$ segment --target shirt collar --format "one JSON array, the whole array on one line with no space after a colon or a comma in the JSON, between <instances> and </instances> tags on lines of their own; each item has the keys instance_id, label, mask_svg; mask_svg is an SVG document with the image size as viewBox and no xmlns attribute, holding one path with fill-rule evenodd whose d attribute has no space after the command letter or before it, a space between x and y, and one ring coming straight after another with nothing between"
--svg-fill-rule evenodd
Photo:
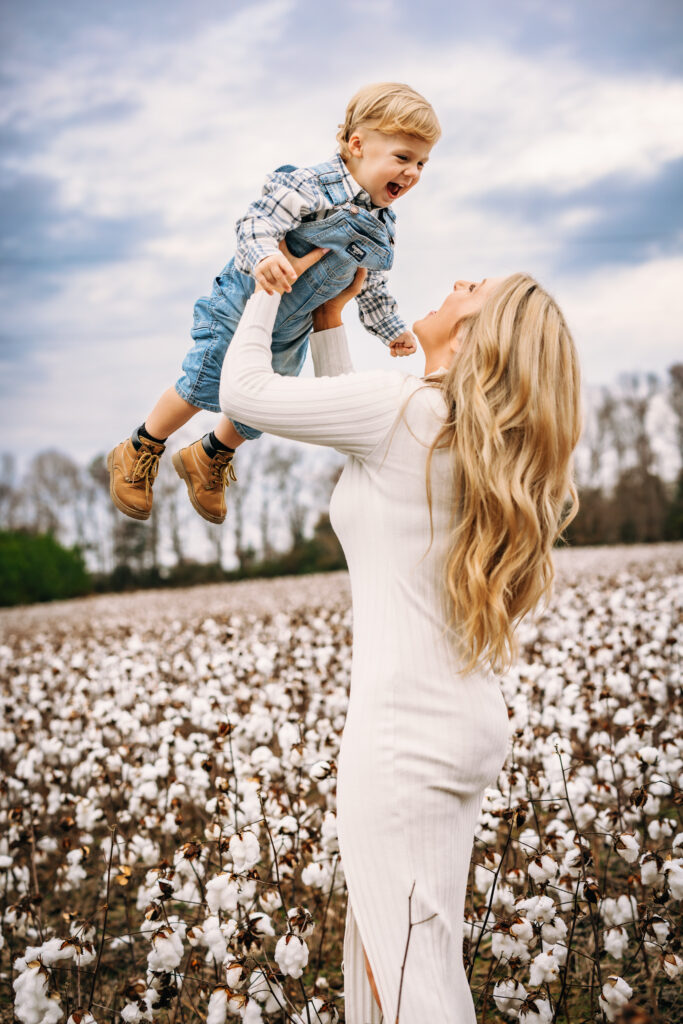
<instances>
[{"instance_id":1,"label":"shirt collar","mask_svg":"<svg viewBox=\"0 0 683 1024\"><path fill-rule=\"evenodd\" d=\"M370 209L379 209L379 207L375 207L368 192L354 179L345 163L342 159L340 154L336 153L334 159L338 164L342 177L342 183L344 188L347 193L349 200L355 200L358 204Z\"/></svg>"},{"instance_id":2,"label":"shirt collar","mask_svg":"<svg viewBox=\"0 0 683 1024\"><path fill-rule=\"evenodd\" d=\"M444 367L439 367L438 369L428 374L424 375L423 379L429 379L435 377L439 377L447 373L448 369Z\"/></svg>"}]
</instances>

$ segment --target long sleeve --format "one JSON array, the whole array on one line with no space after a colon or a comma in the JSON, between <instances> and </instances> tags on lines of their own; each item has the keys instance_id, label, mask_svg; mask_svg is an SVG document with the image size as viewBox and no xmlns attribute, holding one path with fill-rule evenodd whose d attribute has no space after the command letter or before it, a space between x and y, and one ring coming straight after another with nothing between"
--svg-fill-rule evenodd
<instances>
[{"instance_id":1,"label":"long sleeve","mask_svg":"<svg viewBox=\"0 0 683 1024\"><path fill-rule=\"evenodd\" d=\"M251 274L256 264L264 258L278 251L278 243L291 230L300 224L305 215L319 211L323 204L323 196L307 169L296 169L292 171L277 171L268 176L259 199L250 204L244 216L236 222L237 245L235 255L235 266L243 273Z\"/></svg>"},{"instance_id":2,"label":"long sleeve","mask_svg":"<svg viewBox=\"0 0 683 1024\"><path fill-rule=\"evenodd\" d=\"M354 372L348 345L348 341L344 327L340 326L312 333L309 338L310 348L316 377L329 376L336 376Z\"/></svg>"},{"instance_id":3,"label":"long sleeve","mask_svg":"<svg viewBox=\"0 0 683 1024\"><path fill-rule=\"evenodd\" d=\"M279 295L257 292L249 300L227 352L223 366L220 387L220 406L225 414L260 430L280 436L335 448L344 453L363 458L369 455L387 435L402 407L407 378L397 371L375 371L309 378L287 377L274 373L271 364L271 337L280 299Z\"/></svg>"},{"instance_id":4,"label":"long sleeve","mask_svg":"<svg viewBox=\"0 0 683 1024\"><path fill-rule=\"evenodd\" d=\"M369 271L363 288L356 299L360 318L363 325L368 331L378 337L387 345L396 337L409 329L398 313L398 307L396 301L388 290L388 278L386 272L380 271Z\"/></svg>"}]
</instances>

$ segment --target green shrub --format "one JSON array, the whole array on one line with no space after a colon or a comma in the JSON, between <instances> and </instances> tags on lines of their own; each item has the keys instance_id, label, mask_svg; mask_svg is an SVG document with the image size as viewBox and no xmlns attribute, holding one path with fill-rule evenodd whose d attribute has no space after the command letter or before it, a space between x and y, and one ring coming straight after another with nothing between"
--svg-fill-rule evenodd
<instances>
[{"instance_id":1,"label":"green shrub","mask_svg":"<svg viewBox=\"0 0 683 1024\"><path fill-rule=\"evenodd\" d=\"M0 531L0 605L14 605L78 596L90 592L91 582L81 552L78 548L65 549L51 534L35 534L19 531Z\"/></svg>"}]
</instances>

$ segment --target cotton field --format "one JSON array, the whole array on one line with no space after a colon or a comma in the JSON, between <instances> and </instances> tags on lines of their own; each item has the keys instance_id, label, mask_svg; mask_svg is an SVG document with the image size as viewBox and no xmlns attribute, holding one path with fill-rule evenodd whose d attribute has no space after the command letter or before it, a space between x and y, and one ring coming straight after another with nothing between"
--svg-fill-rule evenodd
<instances>
[{"instance_id":1,"label":"cotton field","mask_svg":"<svg viewBox=\"0 0 683 1024\"><path fill-rule=\"evenodd\" d=\"M347 706L353 629L346 574L333 575L98 598L0 613L2 688L0 838L0 964L3 1019L29 1024L169 1021L328 1024L344 1020L341 959L346 887L335 834L336 759ZM550 609L521 629L522 653L517 668L501 681L514 731L506 765L482 806L472 858L464 956L480 1022L683 1021L682 897L683 893L683 731L682 674L683 544L651 548L559 551L557 588Z\"/></svg>"}]
</instances>

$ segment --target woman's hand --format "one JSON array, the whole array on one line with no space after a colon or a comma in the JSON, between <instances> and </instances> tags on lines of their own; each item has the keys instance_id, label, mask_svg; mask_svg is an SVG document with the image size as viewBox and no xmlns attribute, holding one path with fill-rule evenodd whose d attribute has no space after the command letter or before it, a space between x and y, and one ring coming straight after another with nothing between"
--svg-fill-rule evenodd
<instances>
[{"instance_id":1,"label":"woman's hand","mask_svg":"<svg viewBox=\"0 0 683 1024\"><path fill-rule=\"evenodd\" d=\"M275 291L281 294L291 291L292 284L311 266L320 260L330 250L321 248L316 248L301 258L291 255L283 239L279 244L280 253L276 253L260 261L254 269L254 277L256 281L255 291L264 290L271 296Z\"/></svg>"},{"instance_id":2,"label":"woman's hand","mask_svg":"<svg viewBox=\"0 0 683 1024\"><path fill-rule=\"evenodd\" d=\"M351 284L336 296L327 300L320 306L314 310L312 315L314 332L340 326L342 322L342 311L345 305L361 291L367 275L367 270L359 267Z\"/></svg>"}]
</instances>

